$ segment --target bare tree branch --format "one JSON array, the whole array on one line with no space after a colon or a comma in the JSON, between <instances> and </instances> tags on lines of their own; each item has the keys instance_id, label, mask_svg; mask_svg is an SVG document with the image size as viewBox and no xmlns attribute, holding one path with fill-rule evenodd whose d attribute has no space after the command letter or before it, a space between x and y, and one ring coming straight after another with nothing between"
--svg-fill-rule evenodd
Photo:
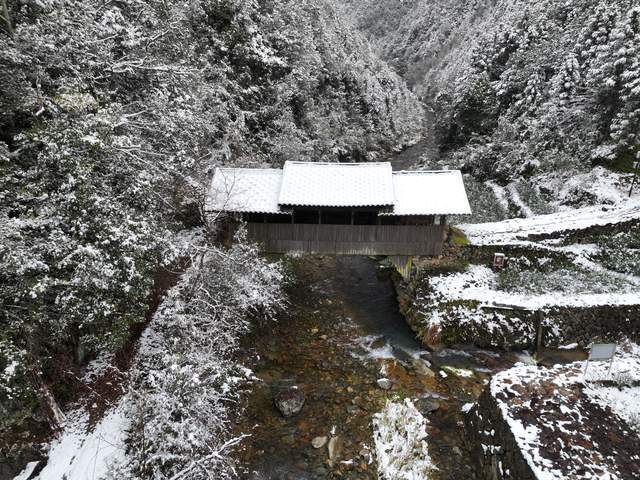
<instances>
[{"instance_id":1,"label":"bare tree branch","mask_svg":"<svg viewBox=\"0 0 640 480\"><path fill-rule=\"evenodd\" d=\"M5 24L5 28L9 35L12 36L14 35L14 28L12 24L6 0L1 0L2 14L1 13L0 18Z\"/></svg>"}]
</instances>

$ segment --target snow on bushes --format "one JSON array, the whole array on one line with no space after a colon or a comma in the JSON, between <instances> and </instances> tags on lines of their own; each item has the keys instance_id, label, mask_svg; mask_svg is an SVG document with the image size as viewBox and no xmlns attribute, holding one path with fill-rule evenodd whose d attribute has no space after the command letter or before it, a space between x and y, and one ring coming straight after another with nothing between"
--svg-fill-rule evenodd
<instances>
[{"instance_id":1,"label":"snow on bushes","mask_svg":"<svg viewBox=\"0 0 640 480\"><path fill-rule=\"evenodd\" d=\"M435 468L429 455L427 445L427 421L416 408L410 399L406 399L402 402L388 401L383 411L375 415L373 420L375 449L378 465L379 476L387 480L416 480L427 479Z\"/></svg>"},{"instance_id":2,"label":"snow on bushes","mask_svg":"<svg viewBox=\"0 0 640 480\"><path fill-rule=\"evenodd\" d=\"M24 386L24 377L28 376L28 372L25 368L25 361L26 351L20 350L11 342L0 337L0 430L11 425L13 423L18 423L24 420L30 413L36 402L35 392L31 386Z\"/></svg>"},{"instance_id":3,"label":"snow on bushes","mask_svg":"<svg viewBox=\"0 0 640 480\"><path fill-rule=\"evenodd\" d=\"M171 290L142 338L136 365L132 373L129 412L133 422L128 439L128 460L116 476L145 479L224 479L233 477L234 467L228 456L229 449L240 439L230 438L228 428L237 397L237 385L251 377L251 373L230 358L237 346L240 335L248 329L252 319L270 319L285 302L282 288L284 273L280 263L268 263L260 257L256 246L247 244L241 236L229 250L201 247L192 258L191 266L176 287Z\"/></svg>"}]
</instances>

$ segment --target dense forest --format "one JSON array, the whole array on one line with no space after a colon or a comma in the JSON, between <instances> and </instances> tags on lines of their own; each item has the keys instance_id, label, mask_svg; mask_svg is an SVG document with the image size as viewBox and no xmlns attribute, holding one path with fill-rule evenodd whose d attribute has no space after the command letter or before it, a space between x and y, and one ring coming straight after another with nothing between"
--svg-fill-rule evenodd
<instances>
[{"instance_id":1,"label":"dense forest","mask_svg":"<svg viewBox=\"0 0 640 480\"><path fill-rule=\"evenodd\" d=\"M62 424L65 407L99 394L91 390L96 378L119 379L130 400L127 413L134 421L127 440L127 460L114 475L118 478L219 479L234 477L227 436L236 383L247 373L229 358L252 323L270 321L285 303L286 268L279 262L266 261L241 233L232 248L211 245L218 225L203 212L207 187L215 166L281 166L287 159L342 162L383 160L424 141L435 144L437 155L421 155L419 167L462 169L478 220L493 220L617 200L640 153L640 7L635 0L473 0L190 0L0 0L0 476L16 472ZM104 370L86 373L85 366L103 358ZM159 295L168 298L156 313Z\"/></svg>"},{"instance_id":2,"label":"dense forest","mask_svg":"<svg viewBox=\"0 0 640 480\"><path fill-rule=\"evenodd\" d=\"M207 0L192 2L142 1L74 1L23 0L5 2L0 25L0 433L0 457L17 459L25 427L42 435L57 428L63 405L77 399L80 368L93 358L121 353L147 316L155 275L188 264L195 265L173 294L178 304L159 329L166 341L176 335L176 322L184 326L195 301L203 313L210 309L212 321L194 321L192 335L217 321L222 333L213 344L207 339L185 341L175 358L181 359L175 378L154 385L151 364L142 351L134 387L157 389L157 404L145 397L143 420L156 419L157 444L144 437L132 445L150 459L130 467L141 478L169 478L211 445L166 442L172 412L164 410L192 365L205 366L200 378L219 384L223 353L231 348L250 311L263 318L281 300L278 293L279 267L266 265L250 247L231 253L184 245L183 230L204 225L202 206L209 176L216 164L277 165L290 158L313 160L374 160L416 141L421 133L422 107L397 76L372 54L365 40L336 14L331 2ZM224 421L208 411L206 428L224 428ZM207 276L192 271L195 267L208 271ZM202 290L213 297L197 299ZM155 360L167 362L168 351ZM208 453L208 462L219 462Z\"/></svg>"},{"instance_id":3,"label":"dense forest","mask_svg":"<svg viewBox=\"0 0 640 480\"><path fill-rule=\"evenodd\" d=\"M638 3L630 0L581 0L576 2L507 0L477 0L473 2L452 2L437 0L414 0L404 2L346 1L345 8L381 55L434 110L435 135L441 154L441 164L460 166L471 175L470 185L480 204L494 190L499 196L493 207L498 217L507 213L521 215L553 211L561 205L583 205L599 201L610 202L618 199L613 189L629 181L628 176L612 174L629 172L640 153L640 24Z\"/></svg>"}]
</instances>

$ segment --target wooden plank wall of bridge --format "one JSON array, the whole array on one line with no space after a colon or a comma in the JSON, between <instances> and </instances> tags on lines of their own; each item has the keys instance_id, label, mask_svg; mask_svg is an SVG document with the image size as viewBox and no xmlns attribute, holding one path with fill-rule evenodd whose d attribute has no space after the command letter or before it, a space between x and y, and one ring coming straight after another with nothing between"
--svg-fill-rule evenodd
<instances>
[{"instance_id":1,"label":"wooden plank wall of bridge","mask_svg":"<svg viewBox=\"0 0 640 480\"><path fill-rule=\"evenodd\" d=\"M446 227L441 225L415 226L375 225L337 225L303 224L247 223L249 238L262 244L265 252L274 253L296 252L353 255L420 255L431 256L441 254Z\"/></svg>"}]
</instances>

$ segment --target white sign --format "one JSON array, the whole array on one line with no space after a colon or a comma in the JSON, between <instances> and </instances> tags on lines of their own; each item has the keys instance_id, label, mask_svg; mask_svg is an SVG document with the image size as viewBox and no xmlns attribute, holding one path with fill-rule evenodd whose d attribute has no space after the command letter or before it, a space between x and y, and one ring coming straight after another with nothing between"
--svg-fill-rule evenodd
<instances>
[{"instance_id":1,"label":"white sign","mask_svg":"<svg viewBox=\"0 0 640 480\"><path fill-rule=\"evenodd\" d=\"M588 360L591 361L603 361L610 360L614 357L616 348L616 344L593 344L590 350Z\"/></svg>"},{"instance_id":2,"label":"white sign","mask_svg":"<svg viewBox=\"0 0 640 480\"><path fill-rule=\"evenodd\" d=\"M587 361L585 367L584 374L586 377L586 374L590 361L609 361L609 374L611 373L611 369L617 345L615 344L592 344Z\"/></svg>"}]
</instances>

